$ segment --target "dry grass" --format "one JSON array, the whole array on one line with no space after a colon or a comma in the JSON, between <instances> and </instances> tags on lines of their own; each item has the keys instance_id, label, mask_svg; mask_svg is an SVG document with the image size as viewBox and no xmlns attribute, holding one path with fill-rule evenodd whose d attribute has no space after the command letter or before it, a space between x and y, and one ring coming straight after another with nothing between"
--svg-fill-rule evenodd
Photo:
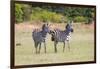
<instances>
[{"instance_id":1,"label":"dry grass","mask_svg":"<svg viewBox=\"0 0 100 69\"><path fill-rule=\"evenodd\" d=\"M16 43L15 48L15 65L23 65L36 64L53 63L57 63L68 62L66 63L71 62L76 62L89 61L93 61L94 59L94 29L92 25L87 25L75 24L73 25L74 29L74 33L72 34L72 38L70 42L71 50L69 51L66 44L66 51L64 53L62 52L63 48L63 44L61 43L59 43L57 49L58 47L58 53L54 53L54 46L52 40L51 42L51 37L48 33L46 40L47 40L46 44L47 42L47 52L45 55L44 50L43 44L42 46L41 53L37 55L36 53L35 55L34 41L33 43L32 36L32 31L35 27L40 28L42 24L36 24L38 25L30 24L17 24L19 25L15 25L15 45ZM59 28L63 30L65 26L64 22L63 24L56 24L56 23L51 25L52 28ZM16 45L19 44L21 45Z\"/></svg>"}]
</instances>

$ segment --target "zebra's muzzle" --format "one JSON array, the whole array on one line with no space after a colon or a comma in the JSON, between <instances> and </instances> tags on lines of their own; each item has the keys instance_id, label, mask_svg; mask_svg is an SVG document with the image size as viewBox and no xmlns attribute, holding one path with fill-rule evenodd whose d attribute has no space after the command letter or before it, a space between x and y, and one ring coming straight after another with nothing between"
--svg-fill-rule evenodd
<instances>
[{"instance_id":1,"label":"zebra's muzzle","mask_svg":"<svg viewBox=\"0 0 100 69\"><path fill-rule=\"evenodd\" d=\"M74 32L73 28L72 30L71 28L71 32Z\"/></svg>"}]
</instances>

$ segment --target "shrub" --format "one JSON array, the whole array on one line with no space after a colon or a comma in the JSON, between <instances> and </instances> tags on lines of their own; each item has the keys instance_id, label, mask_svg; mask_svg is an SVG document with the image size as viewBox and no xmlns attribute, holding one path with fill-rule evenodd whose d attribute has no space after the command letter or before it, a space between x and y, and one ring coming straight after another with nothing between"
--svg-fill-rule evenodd
<instances>
[{"instance_id":1,"label":"shrub","mask_svg":"<svg viewBox=\"0 0 100 69\"><path fill-rule=\"evenodd\" d=\"M24 21L23 20L23 15L22 6L19 4L15 4L15 19L16 23Z\"/></svg>"},{"instance_id":2,"label":"shrub","mask_svg":"<svg viewBox=\"0 0 100 69\"><path fill-rule=\"evenodd\" d=\"M59 14L58 14L55 12L48 11L44 9L38 8L37 9L35 8L32 13L31 16L31 20L37 21L48 22L54 22L58 23L62 22L65 18L63 15ZM36 12L36 10L37 10L37 11ZM39 11L40 10L42 11Z\"/></svg>"},{"instance_id":3,"label":"shrub","mask_svg":"<svg viewBox=\"0 0 100 69\"><path fill-rule=\"evenodd\" d=\"M85 17L81 16L78 16L74 18L74 21L77 22L87 22L87 19Z\"/></svg>"}]
</instances>

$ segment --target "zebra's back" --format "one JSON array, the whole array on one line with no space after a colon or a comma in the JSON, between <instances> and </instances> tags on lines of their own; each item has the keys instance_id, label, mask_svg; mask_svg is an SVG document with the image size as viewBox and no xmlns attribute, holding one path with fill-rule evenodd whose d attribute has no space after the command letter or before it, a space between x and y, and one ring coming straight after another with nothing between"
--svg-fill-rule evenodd
<instances>
[{"instance_id":1,"label":"zebra's back","mask_svg":"<svg viewBox=\"0 0 100 69\"><path fill-rule=\"evenodd\" d=\"M38 43L43 42L45 41L45 37L42 36L42 31L36 31L32 32L32 37L34 41Z\"/></svg>"},{"instance_id":2,"label":"zebra's back","mask_svg":"<svg viewBox=\"0 0 100 69\"><path fill-rule=\"evenodd\" d=\"M64 42L66 39L67 35L65 31L63 31L56 29L58 30L54 30L54 35L52 37L54 41L60 42Z\"/></svg>"}]
</instances>

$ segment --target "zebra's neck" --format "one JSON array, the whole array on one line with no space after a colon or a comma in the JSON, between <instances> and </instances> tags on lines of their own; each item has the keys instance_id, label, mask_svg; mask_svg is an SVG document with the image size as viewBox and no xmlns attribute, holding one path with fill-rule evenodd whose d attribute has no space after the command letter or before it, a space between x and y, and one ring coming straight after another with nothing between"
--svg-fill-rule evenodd
<instances>
[{"instance_id":1,"label":"zebra's neck","mask_svg":"<svg viewBox=\"0 0 100 69\"><path fill-rule=\"evenodd\" d=\"M70 32L67 28L65 31L66 35L69 35Z\"/></svg>"}]
</instances>

